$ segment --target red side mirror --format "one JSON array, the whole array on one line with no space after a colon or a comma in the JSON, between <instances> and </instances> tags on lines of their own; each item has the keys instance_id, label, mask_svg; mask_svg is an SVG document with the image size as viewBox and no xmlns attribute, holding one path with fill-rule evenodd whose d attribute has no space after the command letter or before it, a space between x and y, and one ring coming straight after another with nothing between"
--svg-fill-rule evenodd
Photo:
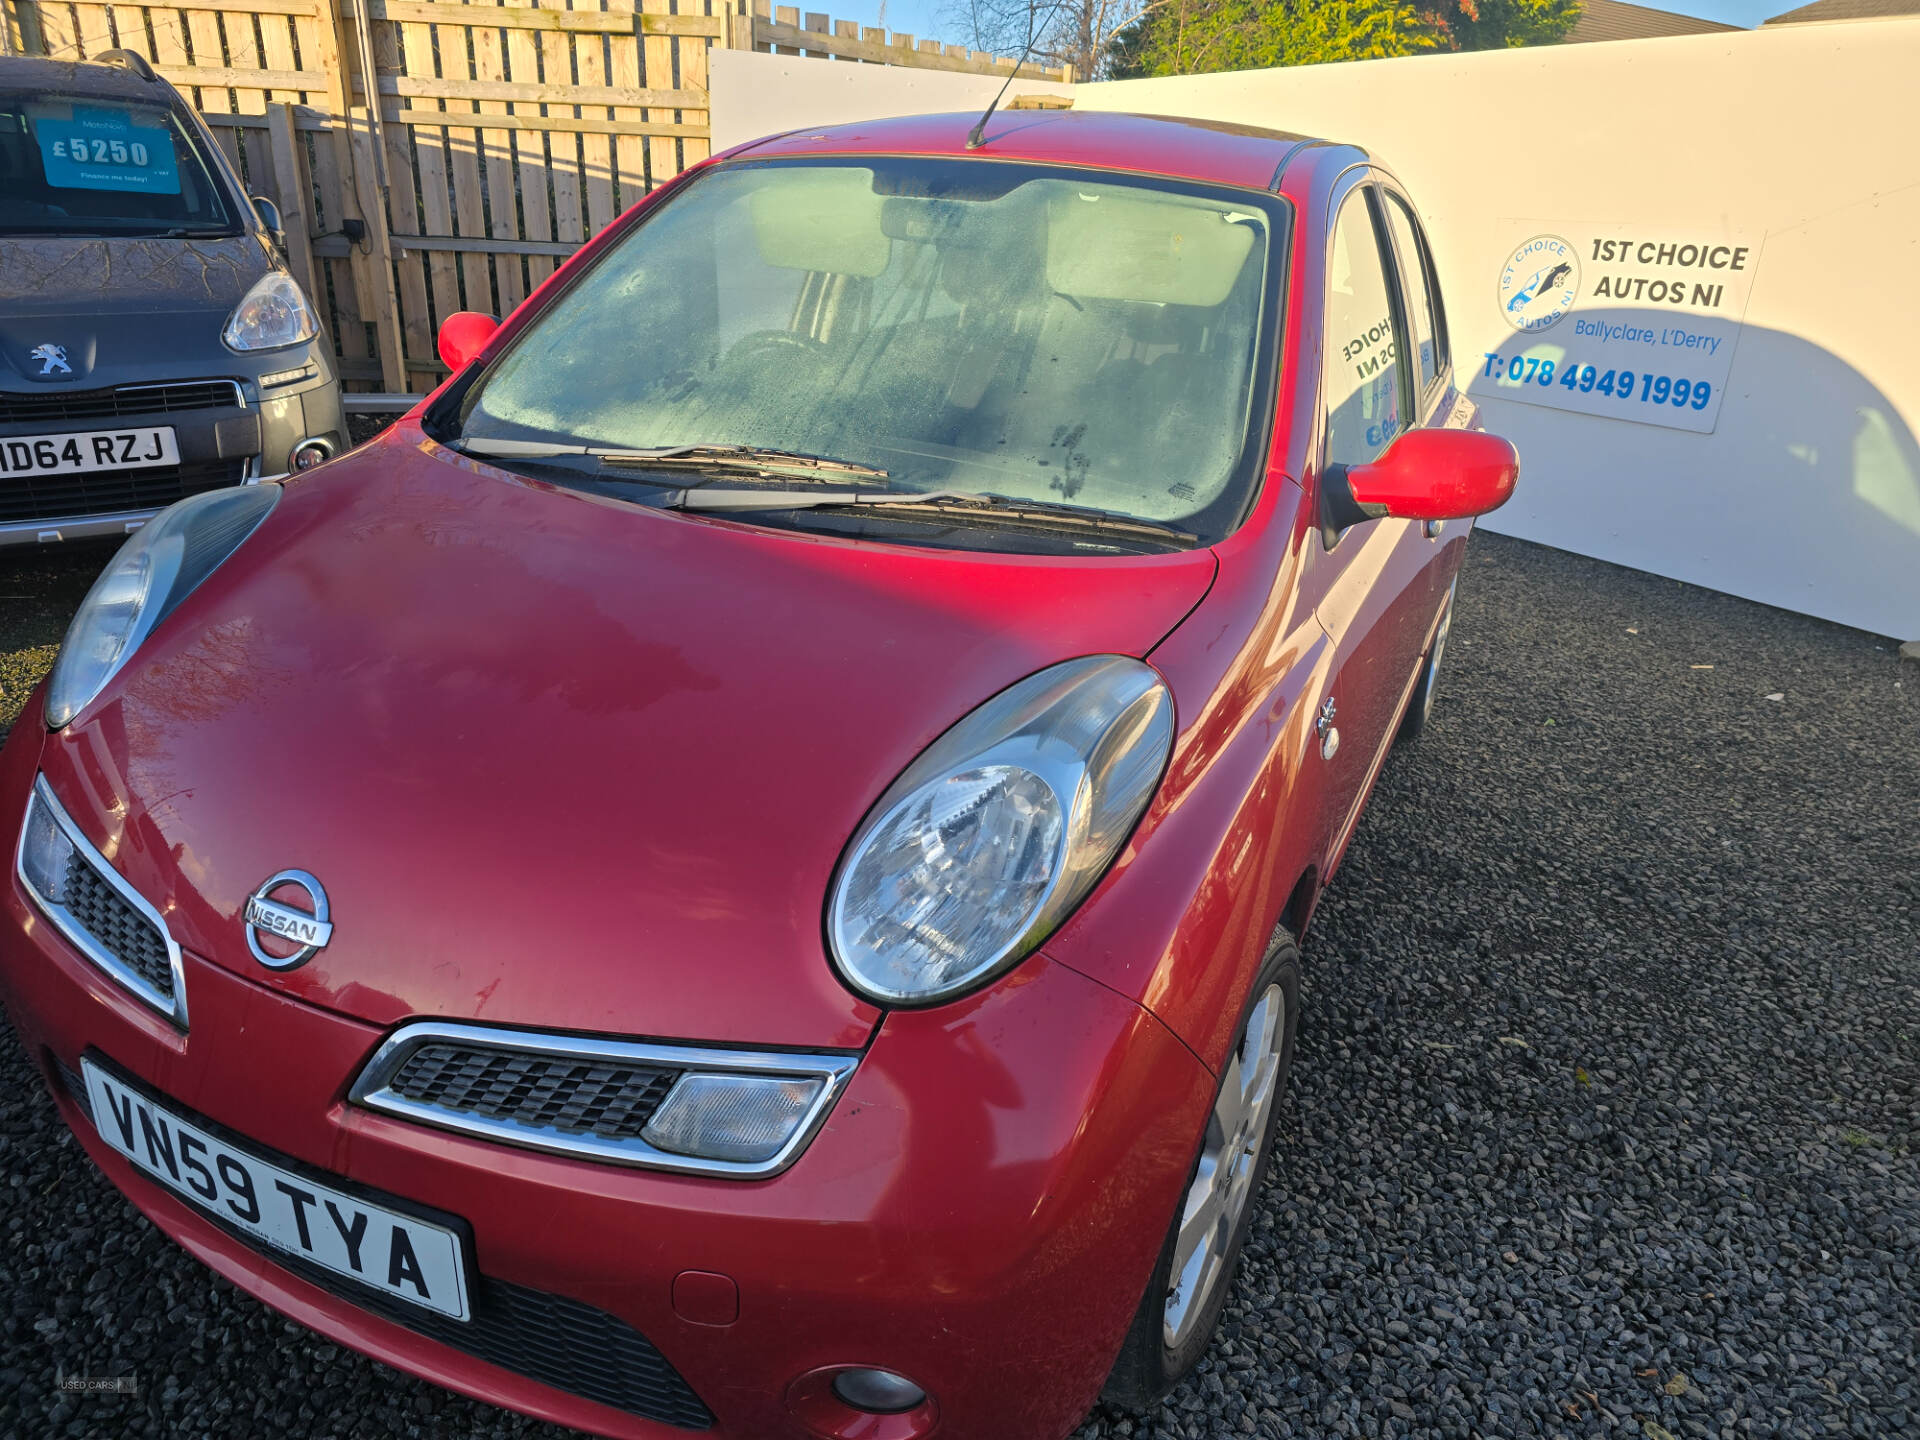
<instances>
[{"instance_id":1,"label":"red side mirror","mask_svg":"<svg viewBox=\"0 0 1920 1440\"><path fill-rule=\"evenodd\" d=\"M1414 429L1400 434L1374 462L1349 468L1344 475L1354 501L1377 514L1415 520L1446 520L1484 514L1504 504L1513 493L1519 470L1518 453L1510 442L1485 432L1457 429Z\"/></svg>"},{"instance_id":2,"label":"red side mirror","mask_svg":"<svg viewBox=\"0 0 1920 1440\"><path fill-rule=\"evenodd\" d=\"M482 350L498 329L500 323L495 317L477 312L460 311L449 315L441 324L437 338L437 350L441 359L456 375Z\"/></svg>"}]
</instances>

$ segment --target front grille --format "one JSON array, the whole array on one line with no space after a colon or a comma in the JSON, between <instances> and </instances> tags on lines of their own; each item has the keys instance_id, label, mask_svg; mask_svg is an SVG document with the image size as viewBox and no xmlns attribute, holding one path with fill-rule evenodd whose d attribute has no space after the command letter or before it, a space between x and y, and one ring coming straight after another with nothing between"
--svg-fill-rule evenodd
<instances>
[{"instance_id":1,"label":"front grille","mask_svg":"<svg viewBox=\"0 0 1920 1440\"><path fill-rule=\"evenodd\" d=\"M0 477L0 523L67 519L161 508L193 494L241 483L245 474L245 460L215 460L144 469L60 475L24 474Z\"/></svg>"},{"instance_id":2,"label":"front grille","mask_svg":"<svg viewBox=\"0 0 1920 1440\"><path fill-rule=\"evenodd\" d=\"M107 419L214 408L239 408L245 403L237 383L231 380L204 380L120 387L87 391L49 391L42 393L0 392L0 424L53 423Z\"/></svg>"},{"instance_id":3,"label":"front grille","mask_svg":"<svg viewBox=\"0 0 1920 1440\"><path fill-rule=\"evenodd\" d=\"M617 1317L577 1300L477 1274L471 1276L473 1318L463 1323L409 1305L289 1255L254 1247L312 1284L377 1315L483 1361L557 1389L648 1419L692 1431L712 1426L713 1415L674 1368L645 1337Z\"/></svg>"},{"instance_id":4,"label":"front grille","mask_svg":"<svg viewBox=\"0 0 1920 1440\"><path fill-rule=\"evenodd\" d=\"M220 1228L268 1259L338 1298L466 1354L551 1387L647 1419L690 1430L710 1429L714 1418L685 1380L644 1336L617 1317L577 1300L470 1272L472 1318L463 1323L418 1308L296 1257L263 1245L253 1237L222 1223ZM49 1052L57 1082L91 1121L90 1101L81 1075Z\"/></svg>"},{"instance_id":5,"label":"front grille","mask_svg":"<svg viewBox=\"0 0 1920 1440\"><path fill-rule=\"evenodd\" d=\"M681 1072L670 1068L585 1060L443 1042L420 1045L387 1084L389 1089L408 1100L462 1114L477 1115L500 1123L614 1140L638 1138Z\"/></svg>"},{"instance_id":6,"label":"front grille","mask_svg":"<svg viewBox=\"0 0 1920 1440\"><path fill-rule=\"evenodd\" d=\"M49 1050L48 1057L61 1087L76 1106L89 1120L93 1120L90 1097L82 1076Z\"/></svg>"},{"instance_id":7,"label":"front grille","mask_svg":"<svg viewBox=\"0 0 1920 1440\"><path fill-rule=\"evenodd\" d=\"M172 997L173 975L167 945L150 921L125 900L77 849L68 862L63 907L94 941L163 996Z\"/></svg>"},{"instance_id":8,"label":"front grille","mask_svg":"<svg viewBox=\"0 0 1920 1440\"><path fill-rule=\"evenodd\" d=\"M165 1015L183 1031L187 1025L186 998L176 982L174 963L179 954L160 915L91 843L61 807L43 776L35 780L14 870L54 927L91 963L136 998Z\"/></svg>"},{"instance_id":9,"label":"front grille","mask_svg":"<svg viewBox=\"0 0 1920 1440\"><path fill-rule=\"evenodd\" d=\"M600 1162L750 1180L776 1175L797 1159L859 1063L855 1054L756 1051L476 1026L443 1021L419 1021L400 1027L375 1051L349 1090L349 1101L410 1121L460 1132L482 1139ZM703 1073L798 1082L804 1102L777 1150L752 1159L730 1159L681 1149L661 1150L648 1137L647 1126L670 1101L682 1078Z\"/></svg>"}]
</instances>

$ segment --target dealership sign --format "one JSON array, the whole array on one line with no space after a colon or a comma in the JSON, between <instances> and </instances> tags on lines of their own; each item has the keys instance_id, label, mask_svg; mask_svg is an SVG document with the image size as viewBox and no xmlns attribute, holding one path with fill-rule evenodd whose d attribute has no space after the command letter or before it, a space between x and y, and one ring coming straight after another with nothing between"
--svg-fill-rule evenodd
<instances>
[{"instance_id":1,"label":"dealership sign","mask_svg":"<svg viewBox=\"0 0 1920 1440\"><path fill-rule=\"evenodd\" d=\"M1743 233L1633 226L1558 225L1514 220L1504 226L1515 242L1499 264L1493 291L1504 339L1479 357L1469 392L1608 418L1708 433L1715 427L1759 252L1759 236Z\"/></svg>"}]
</instances>

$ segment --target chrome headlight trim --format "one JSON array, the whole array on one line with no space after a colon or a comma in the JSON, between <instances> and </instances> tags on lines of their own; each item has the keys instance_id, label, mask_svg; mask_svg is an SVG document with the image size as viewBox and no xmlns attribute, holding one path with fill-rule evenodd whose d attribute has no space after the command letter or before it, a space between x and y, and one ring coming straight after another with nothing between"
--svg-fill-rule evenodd
<instances>
[{"instance_id":1,"label":"chrome headlight trim","mask_svg":"<svg viewBox=\"0 0 1920 1440\"><path fill-rule=\"evenodd\" d=\"M858 1066L857 1053L755 1051L625 1040L435 1021L418 1021L401 1026L376 1050L348 1091L348 1101L374 1111L480 1139L573 1158L627 1166L741 1180L766 1179L790 1167L810 1143ZM610 1139L500 1121L414 1100L391 1090L390 1083L417 1049L435 1042L590 1063L637 1064L697 1073L805 1078L822 1082L819 1094L781 1150L767 1160L748 1163L669 1153L638 1139Z\"/></svg>"},{"instance_id":2,"label":"chrome headlight trim","mask_svg":"<svg viewBox=\"0 0 1920 1440\"><path fill-rule=\"evenodd\" d=\"M134 996L184 1032L189 1027L182 951L158 910L134 889L82 832L59 803L44 776L36 776L15 852L15 876L36 907L85 958ZM43 805L78 853L111 888L156 929L165 946L173 983L172 997L162 994L111 952L105 949L64 906L43 896L28 877L25 853L27 830L35 804Z\"/></svg>"}]
</instances>

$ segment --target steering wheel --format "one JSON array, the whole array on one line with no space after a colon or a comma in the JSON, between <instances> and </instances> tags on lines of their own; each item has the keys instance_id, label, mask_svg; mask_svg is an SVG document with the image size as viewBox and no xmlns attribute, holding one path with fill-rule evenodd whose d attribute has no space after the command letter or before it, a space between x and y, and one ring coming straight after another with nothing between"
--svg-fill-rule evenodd
<instances>
[{"instance_id":1,"label":"steering wheel","mask_svg":"<svg viewBox=\"0 0 1920 1440\"><path fill-rule=\"evenodd\" d=\"M783 330L768 330L744 337L729 350L725 358L728 365L750 363L768 355L784 352L797 352L810 358L817 358L825 353L827 347L821 342L810 337Z\"/></svg>"}]
</instances>

